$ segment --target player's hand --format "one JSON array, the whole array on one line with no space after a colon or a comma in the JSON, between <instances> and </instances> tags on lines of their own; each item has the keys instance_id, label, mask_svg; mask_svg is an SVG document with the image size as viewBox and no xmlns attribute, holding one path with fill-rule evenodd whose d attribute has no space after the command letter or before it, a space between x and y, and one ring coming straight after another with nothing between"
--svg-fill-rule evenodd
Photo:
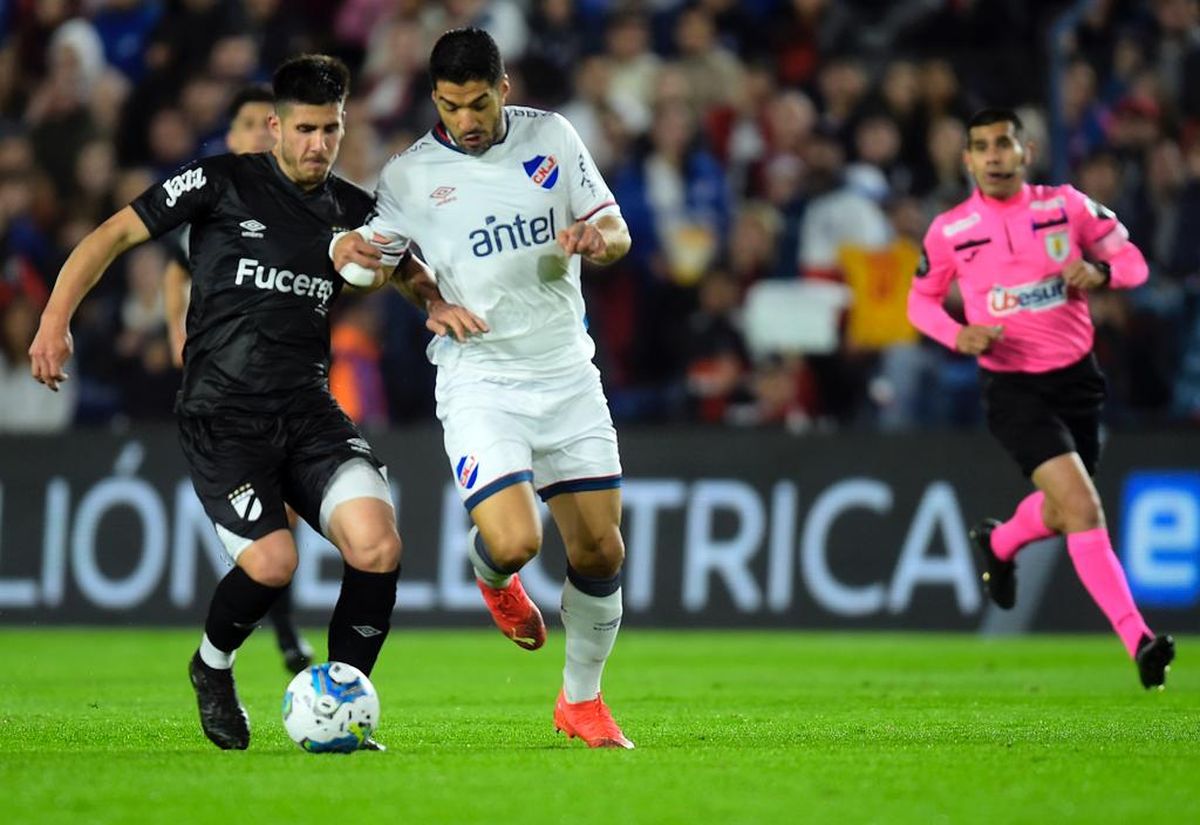
<instances>
[{"instance_id":1,"label":"player's hand","mask_svg":"<svg viewBox=\"0 0 1200 825\"><path fill-rule=\"evenodd\" d=\"M341 272L346 263L354 263L372 270L378 270L381 265L382 252L356 232L351 231L342 236L334 246L332 258L335 271Z\"/></svg>"},{"instance_id":2,"label":"player's hand","mask_svg":"<svg viewBox=\"0 0 1200 825\"><path fill-rule=\"evenodd\" d=\"M1000 325L966 325L960 329L956 340L955 347L958 352L968 355L977 356L987 352L995 342L1003 336L1004 328Z\"/></svg>"},{"instance_id":3,"label":"player's hand","mask_svg":"<svg viewBox=\"0 0 1200 825\"><path fill-rule=\"evenodd\" d=\"M592 259L602 257L607 250L607 244L602 233L593 225L583 221L573 223L570 227L559 231L556 238L557 242L567 255L579 254L586 258Z\"/></svg>"},{"instance_id":4,"label":"player's hand","mask_svg":"<svg viewBox=\"0 0 1200 825\"><path fill-rule=\"evenodd\" d=\"M432 300L427 306L428 317L426 323L427 329L439 336L452 335L455 340L462 342L472 336L489 332L489 327L483 320L463 307L449 303L443 300Z\"/></svg>"},{"instance_id":5,"label":"player's hand","mask_svg":"<svg viewBox=\"0 0 1200 825\"><path fill-rule=\"evenodd\" d=\"M1068 286L1079 289L1088 290L1096 289L1103 286L1108 282L1108 278L1094 265L1081 259L1070 261L1063 269L1062 276Z\"/></svg>"},{"instance_id":6,"label":"player's hand","mask_svg":"<svg viewBox=\"0 0 1200 825\"><path fill-rule=\"evenodd\" d=\"M31 360L31 370L33 377L53 391L57 391L59 383L66 381L69 377L62 369L73 352L73 339L69 330L65 325L49 324L43 319L28 352Z\"/></svg>"}]
</instances>

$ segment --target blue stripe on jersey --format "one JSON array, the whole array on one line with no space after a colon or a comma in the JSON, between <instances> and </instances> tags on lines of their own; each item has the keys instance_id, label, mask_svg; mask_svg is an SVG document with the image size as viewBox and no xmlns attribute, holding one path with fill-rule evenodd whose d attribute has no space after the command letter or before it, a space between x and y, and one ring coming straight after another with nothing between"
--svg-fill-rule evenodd
<instances>
[{"instance_id":1,"label":"blue stripe on jersey","mask_svg":"<svg viewBox=\"0 0 1200 825\"><path fill-rule=\"evenodd\" d=\"M610 476L575 479L558 482L538 490L538 495L543 501L547 501L551 498L560 494L612 489L619 488L622 482L622 476L618 474Z\"/></svg>"},{"instance_id":2,"label":"blue stripe on jersey","mask_svg":"<svg viewBox=\"0 0 1200 825\"><path fill-rule=\"evenodd\" d=\"M532 470L522 470L497 478L480 489L465 500L464 505L469 512L484 500L506 488L522 482L532 482L533 477Z\"/></svg>"}]
</instances>

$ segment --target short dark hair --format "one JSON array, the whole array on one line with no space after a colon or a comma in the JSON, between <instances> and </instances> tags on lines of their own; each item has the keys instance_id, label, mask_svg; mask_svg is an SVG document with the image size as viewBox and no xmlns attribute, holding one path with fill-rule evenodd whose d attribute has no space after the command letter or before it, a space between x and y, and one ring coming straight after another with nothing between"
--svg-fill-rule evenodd
<instances>
[{"instance_id":1,"label":"short dark hair","mask_svg":"<svg viewBox=\"0 0 1200 825\"><path fill-rule=\"evenodd\" d=\"M1011 123L1014 127L1015 132L1019 135L1023 132L1023 124L1016 112L1010 109L996 107L982 109L974 114L969 120L965 128L968 134L975 128L1000 123Z\"/></svg>"},{"instance_id":2,"label":"short dark hair","mask_svg":"<svg viewBox=\"0 0 1200 825\"><path fill-rule=\"evenodd\" d=\"M350 74L345 64L338 58L321 54L306 54L287 60L274 72L272 87L276 106L294 103L313 105L327 105L333 103L344 103L349 90Z\"/></svg>"},{"instance_id":3,"label":"short dark hair","mask_svg":"<svg viewBox=\"0 0 1200 825\"><path fill-rule=\"evenodd\" d=\"M435 86L440 79L459 85L472 81L483 80L491 86L496 86L505 74L504 64L494 39L484 29L469 27L449 30L439 38L432 51L429 62L430 83Z\"/></svg>"},{"instance_id":4,"label":"short dark hair","mask_svg":"<svg viewBox=\"0 0 1200 825\"><path fill-rule=\"evenodd\" d=\"M272 104L275 99L274 94L271 88L261 84L257 84L244 87L235 94L227 109L227 118L231 121L237 118L243 106L252 103L265 103Z\"/></svg>"}]
</instances>

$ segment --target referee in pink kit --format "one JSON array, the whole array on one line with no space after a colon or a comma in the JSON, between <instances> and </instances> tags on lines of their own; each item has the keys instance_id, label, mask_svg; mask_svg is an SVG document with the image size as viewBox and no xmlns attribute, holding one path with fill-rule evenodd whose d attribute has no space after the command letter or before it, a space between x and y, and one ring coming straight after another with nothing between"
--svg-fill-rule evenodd
<instances>
[{"instance_id":1,"label":"referee in pink kit","mask_svg":"<svg viewBox=\"0 0 1200 825\"><path fill-rule=\"evenodd\" d=\"M969 199L936 217L925 236L923 255L909 295L908 314L916 328L956 352L978 356L988 427L1037 488L1019 503L1009 521L985 520L971 529L971 538L985 563L984 579L990 598L1004 610L1015 605L1015 556L1026 544L1061 532L1080 581L1111 623L1137 667L1144 688L1163 687L1175 645L1170 635L1154 635L1138 610L1112 546L1099 497L1092 480L1100 453L1099 424L1107 384L1092 352L1094 334L1086 294L1090 290L1137 287L1146 280L1149 268L1116 215L1070 186L1032 186L1025 181L1031 147L1024 142L1021 120L1009 109L985 109L970 119L964 162L977 187ZM960 325L942 307L953 280L958 280L968 324Z\"/></svg>"}]
</instances>

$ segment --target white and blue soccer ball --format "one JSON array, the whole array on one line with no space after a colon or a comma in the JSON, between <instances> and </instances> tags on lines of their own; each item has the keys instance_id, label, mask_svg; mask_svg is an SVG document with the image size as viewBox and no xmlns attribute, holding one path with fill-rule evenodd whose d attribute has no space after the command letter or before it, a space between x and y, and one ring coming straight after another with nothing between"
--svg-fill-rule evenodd
<instances>
[{"instance_id":1,"label":"white and blue soccer ball","mask_svg":"<svg viewBox=\"0 0 1200 825\"><path fill-rule=\"evenodd\" d=\"M292 740L303 749L312 753L345 753L357 751L378 726L380 705L377 692L367 676L351 665L339 662L329 662L311 666L297 674L288 686L283 699L282 716L285 729Z\"/></svg>"}]
</instances>

